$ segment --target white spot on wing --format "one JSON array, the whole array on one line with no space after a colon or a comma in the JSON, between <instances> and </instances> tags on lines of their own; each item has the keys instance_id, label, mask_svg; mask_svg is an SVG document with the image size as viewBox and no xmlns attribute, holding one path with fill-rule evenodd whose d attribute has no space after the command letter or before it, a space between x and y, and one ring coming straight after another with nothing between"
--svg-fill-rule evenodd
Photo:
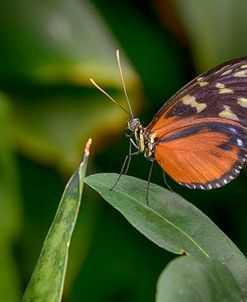
<instances>
[{"instance_id":1,"label":"white spot on wing","mask_svg":"<svg viewBox=\"0 0 247 302\"><path fill-rule=\"evenodd\" d=\"M219 94L231 94L235 92L231 89L227 88L226 88L224 84L218 82L218 83L215 84L215 87L219 89Z\"/></svg>"},{"instance_id":2,"label":"white spot on wing","mask_svg":"<svg viewBox=\"0 0 247 302\"><path fill-rule=\"evenodd\" d=\"M246 108L247 108L247 98L243 97L239 97L241 98L238 98L238 103L241 107Z\"/></svg>"},{"instance_id":3,"label":"white spot on wing","mask_svg":"<svg viewBox=\"0 0 247 302\"><path fill-rule=\"evenodd\" d=\"M244 70L239 71L234 74L235 77L241 77L239 78L243 77L247 77L247 69L242 69Z\"/></svg>"},{"instance_id":4,"label":"white spot on wing","mask_svg":"<svg viewBox=\"0 0 247 302\"><path fill-rule=\"evenodd\" d=\"M243 145L243 141L242 140L238 138L237 141L238 146L242 147Z\"/></svg>"},{"instance_id":5,"label":"white spot on wing","mask_svg":"<svg viewBox=\"0 0 247 302\"><path fill-rule=\"evenodd\" d=\"M225 88L225 85L221 83L220 84L219 82L215 84L215 87L221 89Z\"/></svg>"},{"instance_id":6,"label":"white spot on wing","mask_svg":"<svg viewBox=\"0 0 247 302\"><path fill-rule=\"evenodd\" d=\"M232 69L229 69L227 70L220 75L223 76L230 74L232 71Z\"/></svg>"},{"instance_id":7,"label":"white spot on wing","mask_svg":"<svg viewBox=\"0 0 247 302\"><path fill-rule=\"evenodd\" d=\"M199 113L201 112L208 106L204 103L199 103L196 101L196 97L190 95L186 95L181 98L183 104L185 105L189 105L193 108L196 108L198 114Z\"/></svg>"},{"instance_id":8,"label":"white spot on wing","mask_svg":"<svg viewBox=\"0 0 247 302\"><path fill-rule=\"evenodd\" d=\"M229 128L232 133L236 133L237 132L235 128Z\"/></svg>"},{"instance_id":9,"label":"white spot on wing","mask_svg":"<svg viewBox=\"0 0 247 302\"><path fill-rule=\"evenodd\" d=\"M203 82L199 82L199 86L202 87L207 86L209 83L205 81L201 81Z\"/></svg>"},{"instance_id":10,"label":"white spot on wing","mask_svg":"<svg viewBox=\"0 0 247 302\"><path fill-rule=\"evenodd\" d=\"M219 114L220 117L233 120L238 120L238 118L236 114L232 112L229 106L225 105L224 106L224 110L222 110Z\"/></svg>"}]
</instances>

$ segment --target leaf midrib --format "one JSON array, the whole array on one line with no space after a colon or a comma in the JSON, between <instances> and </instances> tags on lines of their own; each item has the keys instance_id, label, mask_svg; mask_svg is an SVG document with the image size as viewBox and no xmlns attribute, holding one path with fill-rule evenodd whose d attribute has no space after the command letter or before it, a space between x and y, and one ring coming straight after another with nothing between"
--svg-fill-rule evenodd
<instances>
[{"instance_id":1,"label":"leaf midrib","mask_svg":"<svg viewBox=\"0 0 247 302\"><path fill-rule=\"evenodd\" d=\"M204 252L204 249L191 237L188 234L178 227L173 223L169 220L155 211L150 207L145 206L144 204L139 202L139 201L135 199L130 195L127 193L120 191L116 189L115 190L115 191L128 198L134 201L134 202L138 202L139 206L140 204L144 209L148 209L154 213L154 214L163 219L170 225L175 229L182 233L185 237L189 239L189 241L191 241L206 257L210 257L209 256L205 250ZM102 184L98 182L97 183L102 186ZM103 188L107 188L103 186Z\"/></svg>"}]
</instances>

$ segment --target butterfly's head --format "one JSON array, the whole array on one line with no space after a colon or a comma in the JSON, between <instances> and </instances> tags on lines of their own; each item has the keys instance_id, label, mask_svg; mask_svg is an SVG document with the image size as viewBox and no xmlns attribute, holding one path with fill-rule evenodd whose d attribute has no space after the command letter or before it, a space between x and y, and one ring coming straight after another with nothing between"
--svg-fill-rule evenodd
<instances>
[{"instance_id":1,"label":"butterfly's head","mask_svg":"<svg viewBox=\"0 0 247 302\"><path fill-rule=\"evenodd\" d=\"M128 128L130 131L135 132L141 128L142 127L139 119L137 118L131 118L128 122Z\"/></svg>"},{"instance_id":2,"label":"butterfly's head","mask_svg":"<svg viewBox=\"0 0 247 302\"><path fill-rule=\"evenodd\" d=\"M144 130L141 124L139 119L137 118L133 118L128 121L128 130L131 131L132 135L134 134L134 141L131 137L130 139L133 145L141 152L145 151L144 150L145 145L144 140Z\"/></svg>"}]
</instances>

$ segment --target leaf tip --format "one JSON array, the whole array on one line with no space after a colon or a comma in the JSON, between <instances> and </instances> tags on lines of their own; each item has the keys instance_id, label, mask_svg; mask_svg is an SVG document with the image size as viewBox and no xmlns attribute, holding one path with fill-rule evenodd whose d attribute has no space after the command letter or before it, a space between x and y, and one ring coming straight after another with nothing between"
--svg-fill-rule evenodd
<instances>
[{"instance_id":1,"label":"leaf tip","mask_svg":"<svg viewBox=\"0 0 247 302\"><path fill-rule=\"evenodd\" d=\"M89 138L84 149L84 154L83 159L80 166L83 166L84 163L87 159L90 153L90 148L92 141L92 140L93 139Z\"/></svg>"},{"instance_id":2,"label":"leaf tip","mask_svg":"<svg viewBox=\"0 0 247 302\"><path fill-rule=\"evenodd\" d=\"M86 144L85 148L85 152L86 156L89 156L89 152L92 141L92 140L93 139L89 138Z\"/></svg>"}]
</instances>

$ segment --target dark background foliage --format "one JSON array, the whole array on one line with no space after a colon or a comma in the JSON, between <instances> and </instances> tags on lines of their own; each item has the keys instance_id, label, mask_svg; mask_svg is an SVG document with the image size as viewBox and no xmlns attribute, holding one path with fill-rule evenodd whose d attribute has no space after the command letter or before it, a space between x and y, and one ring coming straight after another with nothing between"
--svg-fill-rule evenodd
<instances>
[{"instance_id":1,"label":"dark background foliage","mask_svg":"<svg viewBox=\"0 0 247 302\"><path fill-rule=\"evenodd\" d=\"M89 136L93 138L92 155L88 173L105 172L119 172L128 147L128 141L123 135L128 116L92 87L89 78L93 78L120 102L125 105L115 58L115 49L120 48L125 79L134 111L146 126L155 113L173 93L199 73L221 62L247 53L246 20L247 3L243 0L209 1L198 0L154 1L95 0L51 1L5 0L1 2L0 19L0 126L0 236L0 261L1 265L0 288L0 301L19 301L32 272L46 234L55 212L66 181L78 164L84 143ZM157 279L164 266L174 257L150 242L129 225L125 219L90 190L86 189L78 222L72 243L63 301L153 301ZM246 198L246 174L243 170L239 178L223 188L209 192L188 190L167 179L174 190L203 210L235 243L246 255L246 217L247 213ZM129 170L129 174L146 179L151 164L140 157L134 159ZM162 185L162 170L157 165L151 180Z\"/></svg>"}]
</instances>

